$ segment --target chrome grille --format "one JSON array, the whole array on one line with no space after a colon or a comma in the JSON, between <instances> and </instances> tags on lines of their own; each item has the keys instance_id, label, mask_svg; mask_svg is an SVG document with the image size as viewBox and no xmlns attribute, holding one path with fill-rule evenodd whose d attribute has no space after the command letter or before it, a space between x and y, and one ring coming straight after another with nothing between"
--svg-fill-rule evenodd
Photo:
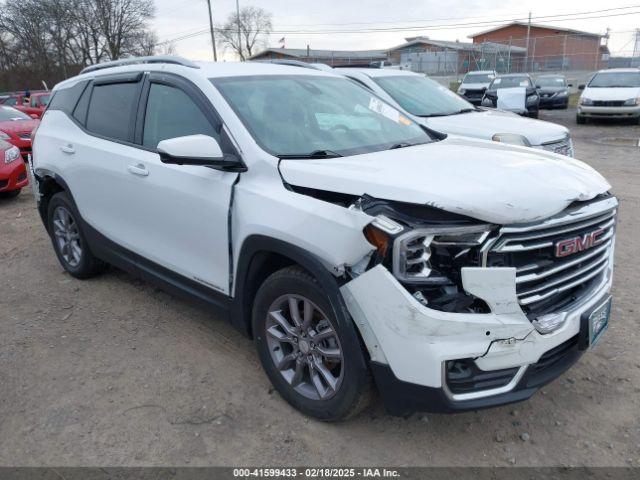
<instances>
[{"instance_id":1,"label":"chrome grille","mask_svg":"<svg viewBox=\"0 0 640 480\"><path fill-rule=\"evenodd\" d=\"M573 149L573 144L570 136L566 136L564 139L556 141L543 144L542 147L545 150L564 155L573 157L574 152Z\"/></svg>"},{"instance_id":2,"label":"chrome grille","mask_svg":"<svg viewBox=\"0 0 640 480\"><path fill-rule=\"evenodd\" d=\"M487 247L486 266L507 266L516 268L516 290L520 304L527 313L541 313L552 311L560 305L578 299L588 288L588 284L593 280L601 277L608 265L615 238L616 215L618 202L613 196L606 199L575 206L554 217L540 223L502 227L499 235ZM592 232L601 230L594 245L583 246L577 252L561 257L556 256L556 248L558 243L568 239L581 239Z\"/></svg>"}]
</instances>

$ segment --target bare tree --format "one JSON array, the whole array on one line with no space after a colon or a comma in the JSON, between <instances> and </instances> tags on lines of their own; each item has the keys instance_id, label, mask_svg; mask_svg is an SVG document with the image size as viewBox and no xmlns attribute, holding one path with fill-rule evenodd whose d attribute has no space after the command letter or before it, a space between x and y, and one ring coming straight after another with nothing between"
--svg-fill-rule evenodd
<instances>
[{"instance_id":1,"label":"bare tree","mask_svg":"<svg viewBox=\"0 0 640 480\"><path fill-rule=\"evenodd\" d=\"M230 49L238 55L243 61L252 56L256 48L266 44L266 39L273 29L272 22L272 14L261 7L247 6L240 9L239 19L236 12L229 15L226 22L222 25L217 27L218 37L218 43L221 47ZM240 31L240 36L238 36L238 28Z\"/></svg>"},{"instance_id":2,"label":"bare tree","mask_svg":"<svg viewBox=\"0 0 640 480\"><path fill-rule=\"evenodd\" d=\"M148 25L154 14L154 0L5 0L0 11L0 90L39 86L44 79L49 85L74 74L87 65L128 56L153 54L158 41Z\"/></svg>"}]
</instances>

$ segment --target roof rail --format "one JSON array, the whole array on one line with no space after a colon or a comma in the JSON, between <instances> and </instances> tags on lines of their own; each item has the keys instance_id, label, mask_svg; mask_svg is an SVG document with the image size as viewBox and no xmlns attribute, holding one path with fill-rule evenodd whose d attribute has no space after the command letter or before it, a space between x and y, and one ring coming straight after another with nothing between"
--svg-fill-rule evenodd
<instances>
[{"instance_id":1,"label":"roof rail","mask_svg":"<svg viewBox=\"0 0 640 480\"><path fill-rule=\"evenodd\" d=\"M289 59L259 59L255 60L250 60L251 62L260 63L268 63L289 66L293 66L310 69L318 70L320 69L312 64L305 62L297 60Z\"/></svg>"},{"instance_id":2,"label":"roof rail","mask_svg":"<svg viewBox=\"0 0 640 480\"><path fill-rule=\"evenodd\" d=\"M79 73L82 74L104 69L122 66L138 64L153 64L157 63L162 64L173 64L180 65L192 68L200 68L197 64L181 57L166 55L160 55L158 56L132 57L92 65L85 68Z\"/></svg>"}]
</instances>

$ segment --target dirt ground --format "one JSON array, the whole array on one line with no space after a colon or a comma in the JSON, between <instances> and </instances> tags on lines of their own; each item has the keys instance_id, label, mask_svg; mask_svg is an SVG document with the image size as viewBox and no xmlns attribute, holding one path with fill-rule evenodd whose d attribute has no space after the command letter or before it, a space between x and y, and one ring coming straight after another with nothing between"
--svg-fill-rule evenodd
<instances>
[{"instance_id":1,"label":"dirt ground","mask_svg":"<svg viewBox=\"0 0 640 480\"><path fill-rule=\"evenodd\" d=\"M608 124L576 126L574 110L542 112L542 118L568 125L573 133L577 157L592 165L607 177L621 201L616 254L615 300L610 329L594 350L585 354L575 367L525 403L489 410L453 415L416 414L407 419L387 416L379 402L354 420L339 424L327 424L311 420L293 410L273 391L260 366L252 344L217 315L114 269L99 278L80 282L63 273L37 215L32 195L27 189L15 200L0 202L0 466L25 466L304 465L486 466L517 465L640 466L640 347L639 326L640 270L638 263L640 227L640 126Z\"/></svg>"}]
</instances>

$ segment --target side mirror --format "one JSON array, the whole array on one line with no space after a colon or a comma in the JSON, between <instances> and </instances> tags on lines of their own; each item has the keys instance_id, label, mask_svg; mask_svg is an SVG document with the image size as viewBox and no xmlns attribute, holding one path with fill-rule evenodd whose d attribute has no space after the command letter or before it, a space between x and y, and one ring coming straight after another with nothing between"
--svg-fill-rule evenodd
<instances>
[{"instance_id":1,"label":"side mirror","mask_svg":"<svg viewBox=\"0 0 640 480\"><path fill-rule=\"evenodd\" d=\"M225 171L246 171L246 167L242 161L233 155L223 153L218 142L213 138L209 136L199 134L174 138L161 141L157 147L161 162L167 164L204 166Z\"/></svg>"},{"instance_id":2,"label":"side mirror","mask_svg":"<svg viewBox=\"0 0 640 480\"><path fill-rule=\"evenodd\" d=\"M541 89L541 86L539 85L535 85L536 90L537 89Z\"/></svg>"},{"instance_id":3,"label":"side mirror","mask_svg":"<svg viewBox=\"0 0 640 480\"><path fill-rule=\"evenodd\" d=\"M579 90L583 90L585 89L585 85L583 84L579 85L578 88Z\"/></svg>"}]
</instances>

